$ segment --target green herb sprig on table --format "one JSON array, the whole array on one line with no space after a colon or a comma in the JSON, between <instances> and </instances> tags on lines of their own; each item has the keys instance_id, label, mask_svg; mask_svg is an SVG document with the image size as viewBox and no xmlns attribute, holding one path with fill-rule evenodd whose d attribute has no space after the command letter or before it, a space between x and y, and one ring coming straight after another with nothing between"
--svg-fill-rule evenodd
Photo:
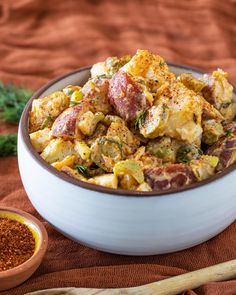
<instances>
[{"instance_id":1,"label":"green herb sprig on table","mask_svg":"<svg viewBox=\"0 0 236 295\"><path fill-rule=\"evenodd\" d=\"M0 80L0 120L9 123L14 124L18 124L23 110L27 102L32 94L31 90L16 86L12 83L4 85ZM16 155L17 151L17 134L0 134L0 156Z\"/></svg>"},{"instance_id":2,"label":"green herb sprig on table","mask_svg":"<svg viewBox=\"0 0 236 295\"><path fill-rule=\"evenodd\" d=\"M20 87L18 87L12 84L10 84L4 85L0 80L0 119L4 121L9 123L13 123L17 124L19 121L24 107L31 96L32 95L32 91L31 90Z\"/></svg>"},{"instance_id":3,"label":"green herb sprig on table","mask_svg":"<svg viewBox=\"0 0 236 295\"><path fill-rule=\"evenodd\" d=\"M1 134L0 137L0 157L12 155L16 155L17 151L17 134Z\"/></svg>"}]
</instances>

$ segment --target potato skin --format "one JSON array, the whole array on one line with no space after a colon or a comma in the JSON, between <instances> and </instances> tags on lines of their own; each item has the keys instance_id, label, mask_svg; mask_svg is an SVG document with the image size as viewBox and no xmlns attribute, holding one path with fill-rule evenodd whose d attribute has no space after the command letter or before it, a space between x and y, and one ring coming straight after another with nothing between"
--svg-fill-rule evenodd
<instances>
[{"instance_id":1,"label":"potato skin","mask_svg":"<svg viewBox=\"0 0 236 295\"><path fill-rule=\"evenodd\" d=\"M75 137L76 135L76 123L78 116L82 113L83 109L83 105L81 104L73 107L71 107L67 109L62 113L58 117L53 124L52 129L52 135L56 137Z\"/></svg>"},{"instance_id":2,"label":"potato skin","mask_svg":"<svg viewBox=\"0 0 236 295\"><path fill-rule=\"evenodd\" d=\"M147 182L152 188L154 190L158 191L163 190L174 189L179 188L197 181L196 180L195 176L193 173L191 169L188 165L184 164L171 164L167 166L165 166L145 169L144 172L145 178Z\"/></svg>"},{"instance_id":3,"label":"potato skin","mask_svg":"<svg viewBox=\"0 0 236 295\"><path fill-rule=\"evenodd\" d=\"M114 107L118 115L127 121L132 121L136 119L138 113L145 111L149 107L151 106L150 103L145 96L143 91L137 82L134 81L130 75L122 71L119 71L114 75L110 81L108 96L111 103Z\"/></svg>"},{"instance_id":4,"label":"potato skin","mask_svg":"<svg viewBox=\"0 0 236 295\"><path fill-rule=\"evenodd\" d=\"M215 171L219 172L223 170L232 164L236 161L236 122L232 122L224 126L224 130L226 131L226 135L222 137L214 144L209 148L208 149L206 153L209 155L216 156L219 158L219 161Z\"/></svg>"}]
</instances>

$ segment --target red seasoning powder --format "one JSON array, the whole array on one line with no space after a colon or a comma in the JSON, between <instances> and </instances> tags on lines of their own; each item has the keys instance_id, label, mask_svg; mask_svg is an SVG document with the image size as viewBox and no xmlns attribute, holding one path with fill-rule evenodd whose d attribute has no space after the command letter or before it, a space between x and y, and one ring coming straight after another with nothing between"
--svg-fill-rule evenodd
<instances>
[{"instance_id":1,"label":"red seasoning powder","mask_svg":"<svg viewBox=\"0 0 236 295\"><path fill-rule=\"evenodd\" d=\"M6 218L0 218L0 271L4 271L15 267L21 264L27 260L33 255L35 248L35 240L32 233L27 226L17 221Z\"/></svg>"}]
</instances>

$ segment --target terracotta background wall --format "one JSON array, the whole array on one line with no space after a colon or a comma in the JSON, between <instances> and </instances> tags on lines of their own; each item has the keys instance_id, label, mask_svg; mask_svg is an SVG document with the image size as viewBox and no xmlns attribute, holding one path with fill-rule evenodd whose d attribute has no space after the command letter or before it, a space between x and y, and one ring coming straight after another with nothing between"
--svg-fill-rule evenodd
<instances>
[{"instance_id":1,"label":"terracotta background wall","mask_svg":"<svg viewBox=\"0 0 236 295\"><path fill-rule=\"evenodd\" d=\"M164 56L167 60L199 67L207 71L220 67L229 73L230 80L236 84L236 0L230 0L183 0L179 1L167 0L94 1L50 0L0 0L0 80L11 81L36 89L49 80L65 72L102 60L108 56L134 53L137 48L149 49ZM95 287L122 287L143 284L167 277L236 258L236 224L234 224L217 237L199 246L177 253L148 257L126 257L99 252L70 241L59 234L44 221L50 237L47 254L41 266L29 281L21 286L3 294L19 294L43 288L72 286ZM14 206L29 212L40 218L29 202L23 188L19 177L16 157L0 158L0 205ZM188 294L205 294L209 295L236 294L236 281L207 284L194 292L189 290ZM15 131L16 127L0 123L0 133Z\"/></svg>"}]
</instances>

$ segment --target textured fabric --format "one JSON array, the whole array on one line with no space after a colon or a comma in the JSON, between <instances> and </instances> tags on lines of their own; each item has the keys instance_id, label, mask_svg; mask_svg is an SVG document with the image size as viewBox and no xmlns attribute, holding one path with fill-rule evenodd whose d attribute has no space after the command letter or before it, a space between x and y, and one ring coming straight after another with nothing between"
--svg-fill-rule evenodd
<instances>
[{"instance_id":1,"label":"textured fabric","mask_svg":"<svg viewBox=\"0 0 236 295\"><path fill-rule=\"evenodd\" d=\"M163 56L167 60L191 65L209 71L220 67L229 73L230 80L236 84L236 0L198 0L193 1L185 0L109 1L35 0L0 0L0 80L10 81L36 89L52 78L71 70L102 60L107 56L134 53L137 48L149 49ZM236 222L221 234L207 242L187 250L176 253L147 257L128 257L103 253L73 242L56 232L51 226L44 222L49 235L48 251L42 264L33 276L21 286L3 293L14 295L46 288L65 287L119 287L134 286L147 283L236 258ZM12 206L25 210L42 220L30 203L20 181L16 157L0 158L0 205ZM187 292L188 295L203 294L209 295L236 294L236 279L227 282L207 284L196 290ZM17 127L1 124L0 133L14 131Z\"/></svg>"}]
</instances>

